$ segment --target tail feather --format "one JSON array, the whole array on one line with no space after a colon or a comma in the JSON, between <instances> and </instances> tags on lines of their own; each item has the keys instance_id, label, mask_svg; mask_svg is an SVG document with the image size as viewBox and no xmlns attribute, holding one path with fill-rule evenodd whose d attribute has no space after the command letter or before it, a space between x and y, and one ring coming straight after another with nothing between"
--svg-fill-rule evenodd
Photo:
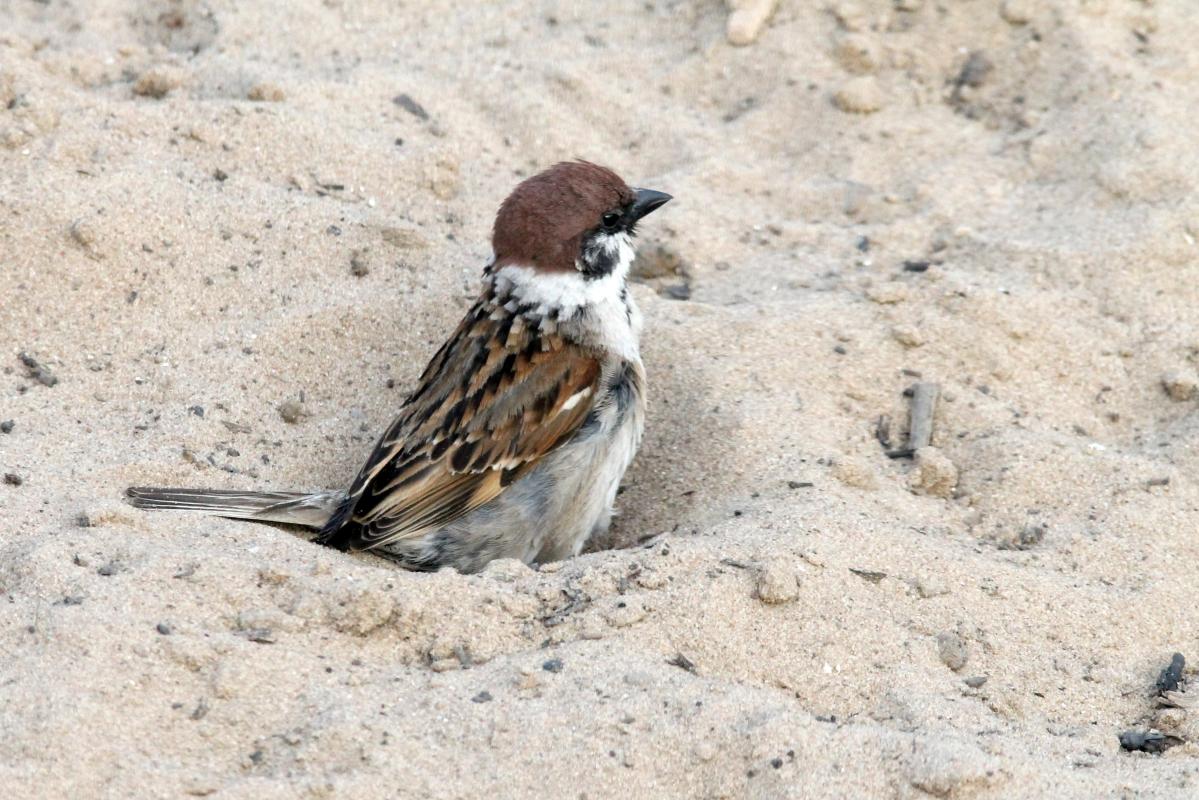
<instances>
[{"instance_id":1,"label":"tail feather","mask_svg":"<svg viewBox=\"0 0 1199 800\"><path fill-rule=\"evenodd\" d=\"M345 498L345 491L313 493L281 492L254 492L174 488L130 487L126 493L133 507L151 510L179 510L196 511L211 515L231 518L301 525L316 528L323 528Z\"/></svg>"}]
</instances>

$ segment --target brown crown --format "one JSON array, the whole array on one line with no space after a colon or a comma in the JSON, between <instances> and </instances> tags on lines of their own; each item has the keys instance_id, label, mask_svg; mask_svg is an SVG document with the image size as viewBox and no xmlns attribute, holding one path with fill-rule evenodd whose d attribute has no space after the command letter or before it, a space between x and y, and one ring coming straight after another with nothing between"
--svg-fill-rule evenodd
<instances>
[{"instance_id":1,"label":"brown crown","mask_svg":"<svg viewBox=\"0 0 1199 800\"><path fill-rule=\"evenodd\" d=\"M616 173L605 167L583 161L559 163L519 184L502 204L497 215L493 231L493 246L497 268L509 264L520 264L546 270L573 270L585 233L599 225L603 213L634 201L634 193Z\"/></svg>"}]
</instances>

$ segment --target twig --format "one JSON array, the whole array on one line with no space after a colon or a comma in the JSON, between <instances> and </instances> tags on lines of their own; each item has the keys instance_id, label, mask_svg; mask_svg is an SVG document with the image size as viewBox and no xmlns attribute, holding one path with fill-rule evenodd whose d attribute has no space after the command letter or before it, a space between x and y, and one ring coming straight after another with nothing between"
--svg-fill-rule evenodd
<instances>
[{"instance_id":1,"label":"twig","mask_svg":"<svg viewBox=\"0 0 1199 800\"><path fill-rule=\"evenodd\" d=\"M912 457L917 450L927 446L931 443L935 411L940 392L939 384L932 382L917 382L911 389L911 404L908 447L900 449L888 451L887 455L892 458Z\"/></svg>"}]
</instances>

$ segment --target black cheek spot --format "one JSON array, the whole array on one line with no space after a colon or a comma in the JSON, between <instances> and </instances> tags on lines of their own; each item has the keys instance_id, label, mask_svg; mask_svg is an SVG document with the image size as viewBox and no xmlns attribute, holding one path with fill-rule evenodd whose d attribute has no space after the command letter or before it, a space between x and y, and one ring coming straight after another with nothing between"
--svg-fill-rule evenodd
<instances>
[{"instance_id":1,"label":"black cheek spot","mask_svg":"<svg viewBox=\"0 0 1199 800\"><path fill-rule=\"evenodd\" d=\"M583 268L581 272L585 278L589 280L601 278L610 274L616 266L619 256L619 248L608 249L599 245L596 241L601 233L597 230L584 238L579 258L579 263Z\"/></svg>"}]
</instances>

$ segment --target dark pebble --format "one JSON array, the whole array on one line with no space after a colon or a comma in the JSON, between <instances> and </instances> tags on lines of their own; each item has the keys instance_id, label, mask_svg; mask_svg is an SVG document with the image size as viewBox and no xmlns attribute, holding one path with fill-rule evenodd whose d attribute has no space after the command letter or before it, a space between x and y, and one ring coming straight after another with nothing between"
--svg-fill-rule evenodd
<instances>
[{"instance_id":1,"label":"dark pebble","mask_svg":"<svg viewBox=\"0 0 1199 800\"><path fill-rule=\"evenodd\" d=\"M548 672L555 673L561 672L564 666L562 660L557 658L553 658L543 663L542 669Z\"/></svg>"},{"instance_id":2,"label":"dark pebble","mask_svg":"<svg viewBox=\"0 0 1199 800\"><path fill-rule=\"evenodd\" d=\"M1177 737L1166 735L1156 731L1145 731L1129 730L1119 734L1119 740L1121 748L1128 751L1140 751L1155 754L1161 753L1176 745L1181 744L1182 740Z\"/></svg>"},{"instance_id":3,"label":"dark pebble","mask_svg":"<svg viewBox=\"0 0 1199 800\"><path fill-rule=\"evenodd\" d=\"M14 428L15 424L14 420L7 420L0 423L0 433L7 434L11 433Z\"/></svg>"},{"instance_id":4,"label":"dark pebble","mask_svg":"<svg viewBox=\"0 0 1199 800\"><path fill-rule=\"evenodd\" d=\"M223 182L227 180L229 176L227 172L219 168L214 170L213 175L214 179L219 182Z\"/></svg>"},{"instance_id":5,"label":"dark pebble","mask_svg":"<svg viewBox=\"0 0 1199 800\"><path fill-rule=\"evenodd\" d=\"M120 570L120 566L115 562L108 562L97 569L97 574L107 577L117 574Z\"/></svg>"},{"instance_id":6,"label":"dark pebble","mask_svg":"<svg viewBox=\"0 0 1199 800\"><path fill-rule=\"evenodd\" d=\"M666 664L680 668L692 674L696 674L696 665L686 656L680 652L666 661Z\"/></svg>"},{"instance_id":7,"label":"dark pebble","mask_svg":"<svg viewBox=\"0 0 1199 800\"><path fill-rule=\"evenodd\" d=\"M905 260L902 265L904 271L911 272L922 273L927 271L931 265L931 261L921 260Z\"/></svg>"},{"instance_id":8,"label":"dark pebble","mask_svg":"<svg viewBox=\"0 0 1199 800\"><path fill-rule=\"evenodd\" d=\"M20 476L14 473L6 473L4 476L4 482L9 485L16 486L21 486L24 481Z\"/></svg>"},{"instance_id":9,"label":"dark pebble","mask_svg":"<svg viewBox=\"0 0 1199 800\"><path fill-rule=\"evenodd\" d=\"M1160 673L1156 683L1157 690L1161 693L1169 691L1176 691L1182 683L1186 660L1182 654L1175 652L1172 657L1170 664Z\"/></svg>"},{"instance_id":10,"label":"dark pebble","mask_svg":"<svg viewBox=\"0 0 1199 800\"><path fill-rule=\"evenodd\" d=\"M957 85L976 88L982 85L987 77L993 69L993 65L982 51L973 51L969 56L956 79Z\"/></svg>"},{"instance_id":11,"label":"dark pebble","mask_svg":"<svg viewBox=\"0 0 1199 800\"><path fill-rule=\"evenodd\" d=\"M663 294L670 299L685 301L690 299L692 295L691 287L687 284L676 284L668 286L663 289Z\"/></svg>"},{"instance_id":12,"label":"dark pebble","mask_svg":"<svg viewBox=\"0 0 1199 800\"><path fill-rule=\"evenodd\" d=\"M984 685L988 681L988 676L973 676L962 679L966 686L977 689Z\"/></svg>"},{"instance_id":13,"label":"dark pebble","mask_svg":"<svg viewBox=\"0 0 1199 800\"><path fill-rule=\"evenodd\" d=\"M165 636L170 635L174 632L168 623L161 622L156 625L156 631L160 634Z\"/></svg>"},{"instance_id":14,"label":"dark pebble","mask_svg":"<svg viewBox=\"0 0 1199 800\"><path fill-rule=\"evenodd\" d=\"M54 375L35 358L27 353L21 352L19 355L19 359L26 368L29 377L48 387L52 387L58 383L58 378Z\"/></svg>"},{"instance_id":15,"label":"dark pebble","mask_svg":"<svg viewBox=\"0 0 1199 800\"><path fill-rule=\"evenodd\" d=\"M845 355L847 352L847 348L842 345L836 345L833 349L836 354Z\"/></svg>"},{"instance_id":16,"label":"dark pebble","mask_svg":"<svg viewBox=\"0 0 1199 800\"><path fill-rule=\"evenodd\" d=\"M854 568L849 568L850 572L862 578L868 582L873 584L877 584L887 577L887 573L878 571Z\"/></svg>"},{"instance_id":17,"label":"dark pebble","mask_svg":"<svg viewBox=\"0 0 1199 800\"><path fill-rule=\"evenodd\" d=\"M814 483L807 481L801 481L789 480L787 483L788 488L793 490L797 489L814 487Z\"/></svg>"},{"instance_id":18,"label":"dark pebble","mask_svg":"<svg viewBox=\"0 0 1199 800\"><path fill-rule=\"evenodd\" d=\"M205 410L202 406L198 405L193 405L188 408L189 413L196 416L200 418L204 418L205 414Z\"/></svg>"},{"instance_id":19,"label":"dark pebble","mask_svg":"<svg viewBox=\"0 0 1199 800\"><path fill-rule=\"evenodd\" d=\"M472 698L472 702L477 703L484 703L492 701L493 697L490 692L485 690L480 692Z\"/></svg>"},{"instance_id":20,"label":"dark pebble","mask_svg":"<svg viewBox=\"0 0 1199 800\"><path fill-rule=\"evenodd\" d=\"M351 256L350 262L351 274L356 277L363 277L370 273L370 267L365 252L361 251L356 251Z\"/></svg>"},{"instance_id":21,"label":"dark pebble","mask_svg":"<svg viewBox=\"0 0 1199 800\"><path fill-rule=\"evenodd\" d=\"M406 93L402 93L393 98L393 103L407 111L423 121L429 120L429 113L416 101L412 97Z\"/></svg>"}]
</instances>

